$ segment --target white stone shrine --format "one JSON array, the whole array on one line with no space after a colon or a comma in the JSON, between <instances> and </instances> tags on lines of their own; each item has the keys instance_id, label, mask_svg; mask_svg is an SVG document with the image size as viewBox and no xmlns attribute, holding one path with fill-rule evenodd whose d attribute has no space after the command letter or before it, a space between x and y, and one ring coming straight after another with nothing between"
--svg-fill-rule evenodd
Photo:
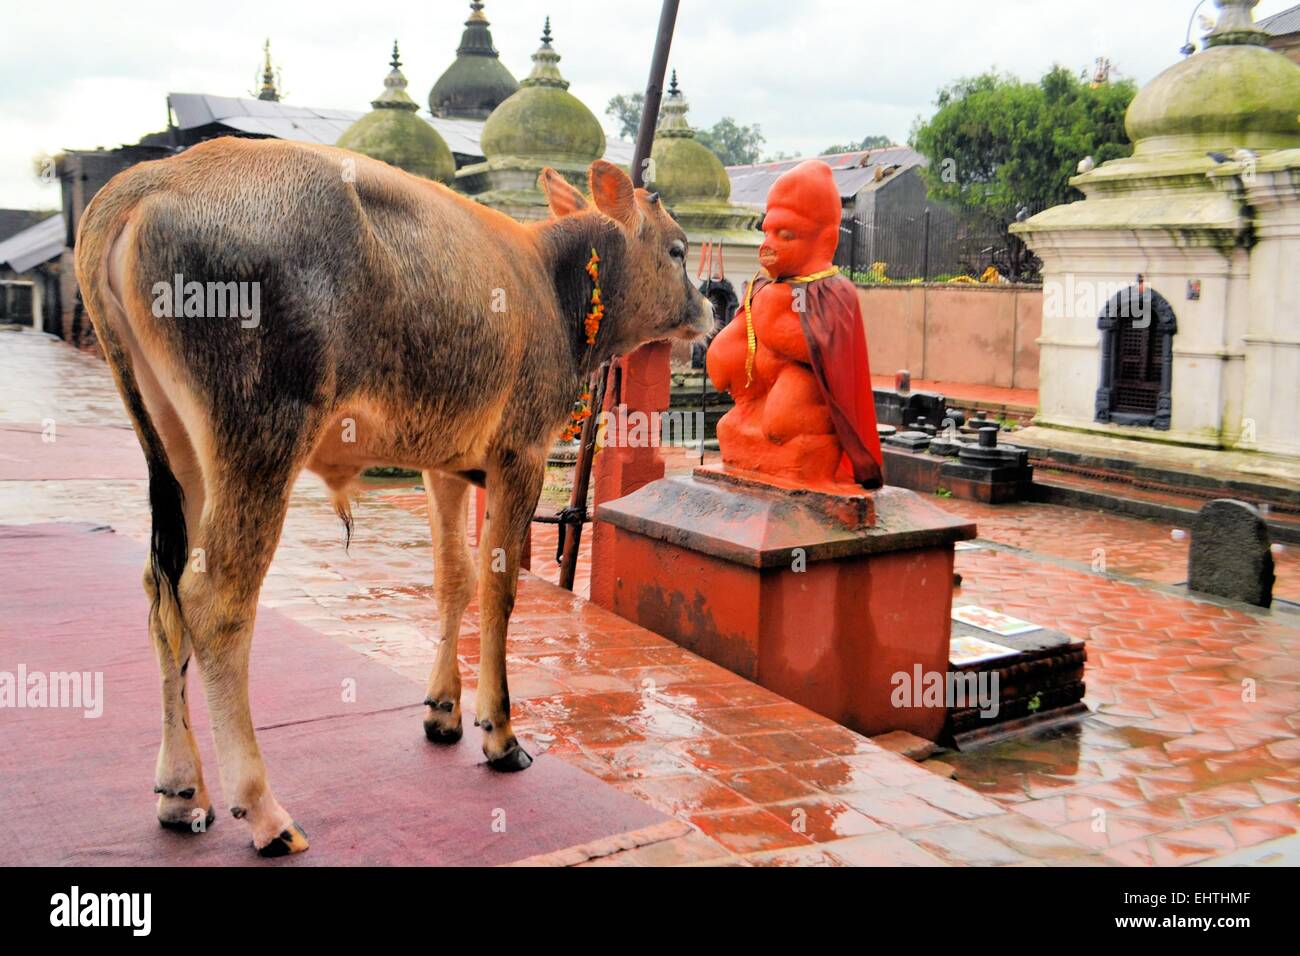
<instances>
[{"instance_id":1,"label":"white stone shrine","mask_svg":"<svg viewBox=\"0 0 1300 956\"><path fill-rule=\"evenodd\" d=\"M1300 66L1263 46L1266 36L1252 23L1256 0L1217 0L1220 19L1201 50L1166 70L1140 91L1127 112L1126 125L1135 154L1091 169L1071 181L1087 198L1056 207L1013 227L1043 261L1044 292L1038 424L1213 448L1230 448L1300 458Z\"/></svg>"}]
</instances>

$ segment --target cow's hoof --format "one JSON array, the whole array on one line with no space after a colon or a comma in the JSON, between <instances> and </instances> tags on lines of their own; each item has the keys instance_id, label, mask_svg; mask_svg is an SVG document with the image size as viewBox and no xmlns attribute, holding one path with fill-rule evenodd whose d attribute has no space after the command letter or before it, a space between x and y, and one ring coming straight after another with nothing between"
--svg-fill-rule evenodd
<instances>
[{"instance_id":1,"label":"cow's hoof","mask_svg":"<svg viewBox=\"0 0 1300 956\"><path fill-rule=\"evenodd\" d=\"M498 757L494 758L489 757L488 764L491 769L500 772L517 772L527 769L533 762L532 758L523 747L518 744L517 740L512 739L505 753Z\"/></svg>"},{"instance_id":2,"label":"cow's hoof","mask_svg":"<svg viewBox=\"0 0 1300 956\"><path fill-rule=\"evenodd\" d=\"M171 831L181 833L198 833L205 832L215 822L215 813L209 806L203 814L197 813L203 808L192 808L179 815L173 811L166 811L160 810L158 818L160 826ZM197 825L201 818L203 824Z\"/></svg>"},{"instance_id":3,"label":"cow's hoof","mask_svg":"<svg viewBox=\"0 0 1300 956\"><path fill-rule=\"evenodd\" d=\"M264 846L258 847L254 844L259 856L270 858L281 857L306 851L309 847L306 835L302 828L295 822L275 836Z\"/></svg>"},{"instance_id":4,"label":"cow's hoof","mask_svg":"<svg viewBox=\"0 0 1300 956\"><path fill-rule=\"evenodd\" d=\"M178 832L204 832L214 821L215 817L208 794L201 786L184 788L178 791L172 791L157 785L154 792L159 794L156 811L160 826Z\"/></svg>"},{"instance_id":5,"label":"cow's hoof","mask_svg":"<svg viewBox=\"0 0 1300 956\"><path fill-rule=\"evenodd\" d=\"M463 735L463 730L460 721L453 728L444 728L434 721L426 719L424 723L424 731L427 739L431 742L439 744L453 744L459 741Z\"/></svg>"}]
</instances>

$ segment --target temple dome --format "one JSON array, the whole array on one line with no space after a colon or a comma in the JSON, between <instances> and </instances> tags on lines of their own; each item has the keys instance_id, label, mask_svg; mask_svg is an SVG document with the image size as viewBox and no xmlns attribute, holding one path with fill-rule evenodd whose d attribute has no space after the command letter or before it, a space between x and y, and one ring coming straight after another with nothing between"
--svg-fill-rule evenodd
<instances>
[{"instance_id":1,"label":"temple dome","mask_svg":"<svg viewBox=\"0 0 1300 956\"><path fill-rule=\"evenodd\" d=\"M677 76L674 70L667 98L662 106L660 119L652 149L653 180L648 186L660 192L669 207L684 202L728 203L732 185L721 160L709 149L695 139L695 132L684 119L689 107L677 83Z\"/></svg>"},{"instance_id":2,"label":"temple dome","mask_svg":"<svg viewBox=\"0 0 1300 956\"><path fill-rule=\"evenodd\" d=\"M1139 153L1224 151L1236 148L1268 149L1300 147L1300 66L1283 55L1261 45L1267 36L1253 26L1251 10L1257 0L1218 0L1222 11L1217 28L1206 37L1206 48L1161 73L1137 94L1126 113L1126 128Z\"/></svg>"},{"instance_id":3,"label":"temple dome","mask_svg":"<svg viewBox=\"0 0 1300 956\"><path fill-rule=\"evenodd\" d=\"M393 165L413 174L444 182L452 181L455 173L455 164L450 149L439 133L427 122L417 115L418 107L406 92L407 80L401 72L397 44L395 40L391 64L392 68L384 82L385 90L371 104L373 109L349 126L338 139L336 145Z\"/></svg>"},{"instance_id":4,"label":"temple dome","mask_svg":"<svg viewBox=\"0 0 1300 956\"><path fill-rule=\"evenodd\" d=\"M540 159L548 163L589 163L601 157L605 150L605 136L597 118L582 102L568 92L568 83L561 75L557 65L560 58L551 45L550 23L547 17L541 48L532 57L534 67L530 75L520 83L520 88L493 111L484 125L480 141L483 154L489 160L504 157Z\"/></svg>"},{"instance_id":5,"label":"temple dome","mask_svg":"<svg viewBox=\"0 0 1300 956\"><path fill-rule=\"evenodd\" d=\"M428 97L430 111L436 116L461 118L484 119L499 105L519 90L519 84L507 68L501 63L489 29L490 24L483 12L483 2L471 2L472 12L465 26L456 58L433 86Z\"/></svg>"}]
</instances>

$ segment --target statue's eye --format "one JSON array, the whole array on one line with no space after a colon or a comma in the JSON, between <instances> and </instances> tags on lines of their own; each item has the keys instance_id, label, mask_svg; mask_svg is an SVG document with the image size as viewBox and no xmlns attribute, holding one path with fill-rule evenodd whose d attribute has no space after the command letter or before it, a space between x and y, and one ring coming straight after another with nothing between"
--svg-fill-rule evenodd
<instances>
[{"instance_id":1,"label":"statue's eye","mask_svg":"<svg viewBox=\"0 0 1300 956\"><path fill-rule=\"evenodd\" d=\"M686 254L686 244L680 240L674 240L669 247L669 256L675 259L684 261Z\"/></svg>"}]
</instances>

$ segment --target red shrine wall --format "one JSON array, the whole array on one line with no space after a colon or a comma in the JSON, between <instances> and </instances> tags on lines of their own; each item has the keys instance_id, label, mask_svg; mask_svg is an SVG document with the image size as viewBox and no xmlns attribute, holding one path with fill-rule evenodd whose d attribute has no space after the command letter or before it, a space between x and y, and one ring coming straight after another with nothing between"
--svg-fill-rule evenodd
<instances>
[{"instance_id":1,"label":"red shrine wall","mask_svg":"<svg viewBox=\"0 0 1300 956\"><path fill-rule=\"evenodd\" d=\"M915 379L1010 388L1037 389L1043 293L1037 286L957 286L946 284L858 286L858 293L866 326L872 374L889 375L906 368Z\"/></svg>"}]
</instances>

